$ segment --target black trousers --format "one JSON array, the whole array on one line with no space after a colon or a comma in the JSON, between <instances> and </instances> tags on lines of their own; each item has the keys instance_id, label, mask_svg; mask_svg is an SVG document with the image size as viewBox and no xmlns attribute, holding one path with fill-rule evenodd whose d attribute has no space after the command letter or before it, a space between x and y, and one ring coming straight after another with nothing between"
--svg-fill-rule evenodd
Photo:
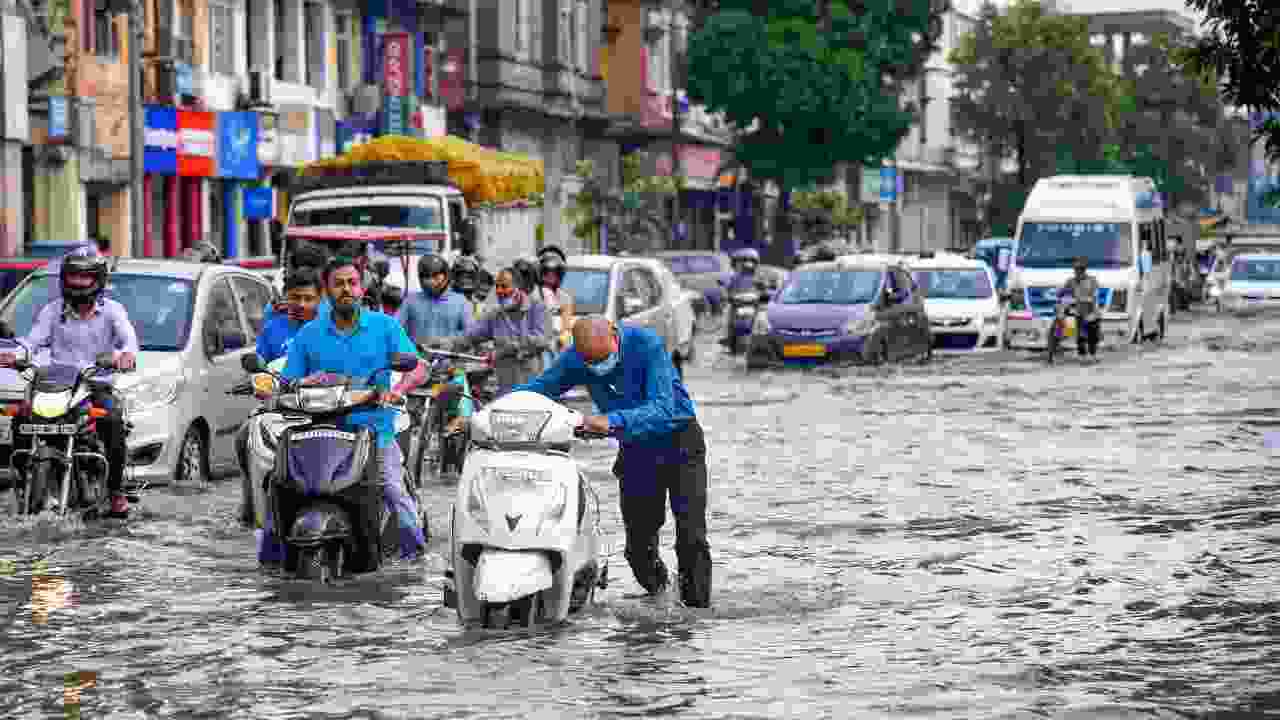
<instances>
[{"instance_id":1,"label":"black trousers","mask_svg":"<svg viewBox=\"0 0 1280 720\"><path fill-rule=\"evenodd\" d=\"M625 556L639 584L649 592L659 591L667 583L667 570L658 553L659 533L664 524L668 501L676 524L675 549L679 566L680 593L684 604L693 607L709 607L712 573L710 552L706 532L707 478L705 437L699 424L694 421L675 435L671 446L663 449L625 447L620 450L612 471L620 480L621 511L625 527L626 545Z\"/></svg>"},{"instance_id":2,"label":"black trousers","mask_svg":"<svg viewBox=\"0 0 1280 720\"><path fill-rule=\"evenodd\" d=\"M1091 356L1096 356L1100 340L1100 320L1094 320L1090 321L1083 321L1079 324L1077 336L1077 344L1079 355L1084 356L1087 354Z\"/></svg>"},{"instance_id":3,"label":"black trousers","mask_svg":"<svg viewBox=\"0 0 1280 720\"><path fill-rule=\"evenodd\" d=\"M127 435L123 413L123 404L109 385L95 385L91 394L94 405L106 409L108 413L106 417L98 418L96 424L97 433L104 447L104 453L109 465L107 481L109 494L117 494L121 493L127 460Z\"/></svg>"}]
</instances>

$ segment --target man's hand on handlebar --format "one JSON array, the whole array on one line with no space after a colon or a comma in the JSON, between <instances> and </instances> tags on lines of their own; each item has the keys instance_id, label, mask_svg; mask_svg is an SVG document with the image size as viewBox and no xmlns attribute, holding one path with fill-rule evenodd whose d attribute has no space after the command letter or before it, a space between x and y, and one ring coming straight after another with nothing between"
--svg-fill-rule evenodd
<instances>
[{"instance_id":1,"label":"man's hand on handlebar","mask_svg":"<svg viewBox=\"0 0 1280 720\"><path fill-rule=\"evenodd\" d=\"M381 399L381 404L388 406L391 405L398 405L405 402L405 398L403 394L393 389L382 392Z\"/></svg>"},{"instance_id":2,"label":"man's hand on handlebar","mask_svg":"<svg viewBox=\"0 0 1280 720\"><path fill-rule=\"evenodd\" d=\"M119 352L115 359L115 365L117 369L123 372L128 372L133 370L136 366L136 357L133 353L127 352Z\"/></svg>"},{"instance_id":3,"label":"man's hand on handlebar","mask_svg":"<svg viewBox=\"0 0 1280 720\"><path fill-rule=\"evenodd\" d=\"M584 417L581 428L584 432L594 434L605 435L609 434L610 428L610 424L607 416L597 415L590 415Z\"/></svg>"}]
</instances>

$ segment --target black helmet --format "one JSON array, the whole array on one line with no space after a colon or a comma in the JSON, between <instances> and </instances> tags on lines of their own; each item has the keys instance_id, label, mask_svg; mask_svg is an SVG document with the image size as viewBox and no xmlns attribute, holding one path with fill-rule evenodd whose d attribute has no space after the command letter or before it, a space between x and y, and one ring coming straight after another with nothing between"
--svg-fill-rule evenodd
<instances>
[{"instance_id":1,"label":"black helmet","mask_svg":"<svg viewBox=\"0 0 1280 720\"><path fill-rule=\"evenodd\" d=\"M82 305L96 302L106 287L108 275L108 265L106 259L100 256L84 254L74 254L63 258L59 271L59 282L63 299L68 303ZM67 281L67 275L72 274L91 274L95 280L90 286L83 288L72 287Z\"/></svg>"},{"instance_id":2,"label":"black helmet","mask_svg":"<svg viewBox=\"0 0 1280 720\"><path fill-rule=\"evenodd\" d=\"M516 277L513 278L519 288L527 293L532 292L534 288L538 283L538 267L532 261L522 258L515 261L512 266Z\"/></svg>"},{"instance_id":3,"label":"black helmet","mask_svg":"<svg viewBox=\"0 0 1280 720\"><path fill-rule=\"evenodd\" d=\"M544 261L549 256L557 256L562 263L567 262L567 256L563 250L557 246L553 245L548 245L538 251L538 257L540 261Z\"/></svg>"},{"instance_id":4,"label":"black helmet","mask_svg":"<svg viewBox=\"0 0 1280 720\"><path fill-rule=\"evenodd\" d=\"M544 274L548 272L553 272L563 277L566 267L566 262L564 257L557 253L545 252L541 255L539 264L540 274Z\"/></svg>"},{"instance_id":5,"label":"black helmet","mask_svg":"<svg viewBox=\"0 0 1280 720\"><path fill-rule=\"evenodd\" d=\"M403 300L403 296L400 288L389 284L383 284L381 292L381 303L385 306L390 306L394 308L399 308Z\"/></svg>"},{"instance_id":6,"label":"black helmet","mask_svg":"<svg viewBox=\"0 0 1280 720\"><path fill-rule=\"evenodd\" d=\"M476 260L468 256L464 256L456 260L452 269L452 282L457 289L465 293L473 291L475 287L480 268Z\"/></svg>"},{"instance_id":7,"label":"black helmet","mask_svg":"<svg viewBox=\"0 0 1280 720\"><path fill-rule=\"evenodd\" d=\"M438 255L431 254L420 257L418 264L418 274L421 287L425 291L431 291L430 277L443 272L447 277L450 272L450 268L449 264L445 258Z\"/></svg>"}]
</instances>

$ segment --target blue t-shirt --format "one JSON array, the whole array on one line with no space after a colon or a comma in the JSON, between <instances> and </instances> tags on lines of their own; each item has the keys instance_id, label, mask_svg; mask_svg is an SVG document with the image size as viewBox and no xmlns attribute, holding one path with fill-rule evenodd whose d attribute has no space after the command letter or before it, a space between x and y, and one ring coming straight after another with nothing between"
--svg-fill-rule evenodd
<instances>
[{"instance_id":1,"label":"blue t-shirt","mask_svg":"<svg viewBox=\"0 0 1280 720\"><path fill-rule=\"evenodd\" d=\"M662 338L647 328L624 326L620 328L620 357L615 369L600 377L589 370L581 356L572 347L560 354L554 364L538 377L512 389L533 391L555 400L574 386L585 385L594 403L608 416L611 428L620 429L621 442L625 445L656 447L670 446L675 434L687 426L696 416L695 405L677 374Z\"/></svg>"},{"instance_id":2,"label":"blue t-shirt","mask_svg":"<svg viewBox=\"0 0 1280 720\"><path fill-rule=\"evenodd\" d=\"M305 323L292 321L287 315L277 314L267 320L258 338L256 346L256 353L267 364L285 356L293 339Z\"/></svg>"},{"instance_id":3,"label":"blue t-shirt","mask_svg":"<svg viewBox=\"0 0 1280 720\"><path fill-rule=\"evenodd\" d=\"M397 352L416 354L416 349L399 323L391 316L361 308L352 334L340 333L330 316L316 319L304 325L295 336L289 348L286 365L282 375L292 381L320 372L343 374L362 381L378 370L372 385L384 390L389 388L391 354ZM368 427L376 431L379 447L385 447L394 441L395 410L388 408L354 411L346 417L345 424L352 427Z\"/></svg>"},{"instance_id":4,"label":"blue t-shirt","mask_svg":"<svg viewBox=\"0 0 1280 720\"><path fill-rule=\"evenodd\" d=\"M460 294L451 290L438 297L433 296L426 292L419 292L406 297L398 316L412 339L421 342L437 337L456 337L464 335L470 326L472 318L471 304Z\"/></svg>"}]
</instances>

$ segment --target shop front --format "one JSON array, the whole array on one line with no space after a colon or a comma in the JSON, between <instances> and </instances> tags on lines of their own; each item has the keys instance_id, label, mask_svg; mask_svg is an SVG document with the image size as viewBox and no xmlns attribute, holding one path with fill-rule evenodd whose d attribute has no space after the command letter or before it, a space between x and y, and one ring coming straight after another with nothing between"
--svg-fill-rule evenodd
<instances>
[{"instance_id":1,"label":"shop front","mask_svg":"<svg viewBox=\"0 0 1280 720\"><path fill-rule=\"evenodd\" d=\"M152 105L146 108L144 123L144 233L143 254L149 256L177 257L206 238L206 211L205 180L215 175L217 113L180 110L173 107ZM155 234L157 224L161 229L161 242L157 248Z\"/></svg>"}]
</instances>

